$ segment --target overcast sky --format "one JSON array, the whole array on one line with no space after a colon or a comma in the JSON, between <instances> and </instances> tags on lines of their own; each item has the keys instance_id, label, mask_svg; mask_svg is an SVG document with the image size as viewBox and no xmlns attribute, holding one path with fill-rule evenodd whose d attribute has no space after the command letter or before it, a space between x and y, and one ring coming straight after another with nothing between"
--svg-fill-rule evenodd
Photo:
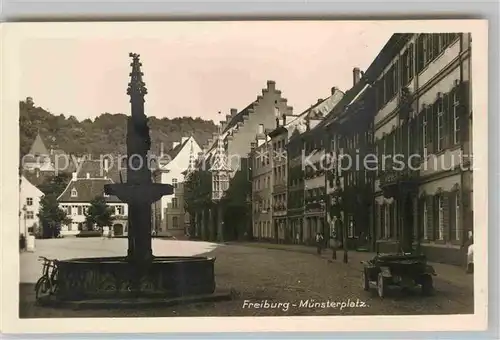
<instances>
[{"instance_id":1,"label":"overcast sky","mask_svg":"<svg viewBox=\"0 0 500 340\"><path fill-rule=\"evenodd\" d=\"M129 52L140 53L143 65L144 79L149 92L146 98L146 114L159 117L192 116L220 120L217 111L229 114L230 108L242 109L257 98L268 79L274 81L296 113L300 113L320 98L328 97L332 85L346 91L352 84L352 67L367 68L393 33L391 27L374 22L316 22L174 22L148 27L131 23L99 28L64 26L57 30L44 31L22 43L20 63L22 74L20 81L21 100L30 95L36 104L56 114L73 115L79 119L92 118L104 112L129 114L130 108L126 90L129 79L130 63Z\"/></svg>"}]
</instances>

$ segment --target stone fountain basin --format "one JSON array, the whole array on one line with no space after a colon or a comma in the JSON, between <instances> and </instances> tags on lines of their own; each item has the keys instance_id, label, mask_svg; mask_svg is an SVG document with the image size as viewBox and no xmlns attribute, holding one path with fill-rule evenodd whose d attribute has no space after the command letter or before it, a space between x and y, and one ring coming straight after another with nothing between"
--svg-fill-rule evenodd
<instances>
[{"instance_id":1,"label":"stone fountain basin","mask_svg":"<svg viewBox=\"0 0 500 340\"><path fill-rule=\"evenodd\" d=\"M131 183L115 183L113 184L108 184L104 185L104 192L108 195L112 195L118 197L122 201L128 203L134 201L138 201L152 203L157 201L164 196L173 194L173 186L169 184L153 183L143 183L139 184Z\"/></svg>"},{"instance_id":2,"label":"stone fountain basin","mask_svg":"<svg viewBox=\"0 0 500 340\"><path fill-rule=\"evenodd\" d=\"M215 290L214 266L215 258L193 256L195 257L155 257L152 262L138 266L127 261L126 257L81 258L58 261L58 269L56 299L63 301L75 301L87 299L152 297L172 298L197 295L212 294Z\"/></svg>"}]
</instances>

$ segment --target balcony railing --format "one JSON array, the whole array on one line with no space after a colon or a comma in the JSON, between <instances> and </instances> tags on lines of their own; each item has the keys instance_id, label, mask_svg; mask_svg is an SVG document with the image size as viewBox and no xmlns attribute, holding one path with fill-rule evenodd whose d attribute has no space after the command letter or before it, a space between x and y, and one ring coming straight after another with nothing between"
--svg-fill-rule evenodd
<instances>
[{"instance_id":1,"label":"balcony railing","mask_svg":"<svg viewBox=\"0 0 500 340\"><path fill-rule=\"evenodd\" d=\"M381 169L378 177L380 182L379 185L381 189L386 191L392 189L396 189L397 186L401 184L406 185L410 184L411 185L415 183L418 177L418 172L410 169L407 164L395 164L389 159L386 164L385 168Z\"/></svg>"}]
</instances>

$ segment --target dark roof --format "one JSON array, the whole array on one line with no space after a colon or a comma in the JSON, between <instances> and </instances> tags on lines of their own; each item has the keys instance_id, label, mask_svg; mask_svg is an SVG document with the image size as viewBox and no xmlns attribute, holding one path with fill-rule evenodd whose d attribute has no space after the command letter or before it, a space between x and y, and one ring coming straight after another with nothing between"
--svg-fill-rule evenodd
<instances>
[{"instance_id":1,"label":"dark roof","mask_svg":"<svg viewBox=\"0 0 500 340\"><path fill-rule=\"evenodd\" d=\"M391 61L400 51L403 46L410 40L414 33L396 33L391 36L380 52L365 72L364 77L369 79L369 83L375 81L379 74Z\"/></svg>"},{"instance_id":2,"label":"dark roof","mask_svg":"<svg viewBox=\"0 0 500 340\"><path fill-rule=\"evenodd\" d=\"M348 106L365 87L367 85L371 85L382 71L399 52L402 47L411 39L413 33L396 33L391 36L380 52L368 68L359 82L355 84L352 88L345 92L344 96L339 102L325 118L325 119L316 126L317 129L328 125L335 120L348 109ZM366 90L362 96L356 99L356 101L363 100L366 94Z\"/></svg>"},{"instance_id":3,"label":"dark roof","mask_svg":"<svg viewBox=\"0 0 500 340\"><path fill-rule=\"evenodd\" d=\"M268 133L269 137L273 138L279 135L288 131L286 127L284 126L280 126L278 127L272 131Z\"/></svg>"},{"instance_id":4,"label":"dark roof","mask_svg":"<svg viewBox=\"0 0 500 340\"><path fill-rule=\"evenodd\" d=\"M23 172L22 170L22 175L31 183L35 186L38 187L44 183L45 183L47 179L54 177L54 173L52 172L48 172L42 171L38 172L38 176L37 177L37 172L36 170L32 171L24 170Z\"/></svg>"},{"instance_id":5,"label":"dark roof","mask_svg":"<svg viewBox=\"0 0 500 340\"><path fill-rule=\"evenodd\" d=\"M233 117L231 119L224 128L223 133L227 131L234 126L239 122L242 122L245 115L248 115L248 111L253 108L254 103L252 103L248 105L248 106L238 113Z\"/></svg>"},{"instance_id":6,"label":"dark roof","mask_svg":"<svg viewBox=\"0 0 500 340\"><path fill-rule=\"evenodd\" d=\"M89 202L98 196L104 196L104 185L114 183L111 179L98 178L94 178L88 179L78 179L75 181L70 181L68 185L61 195L58 197L58 201L62 203L71 202ZM122 202L115 196L105 197L107 203L117 203ZM77 197L71 197L71 193L74 188L77 192Z\"/></svg>"},{"instance_id":7,"label":"dark roof","mask_svg":"<svg viewBox=\"0 0 500 340\"><path fill-rule=\"evenodd\" d=\"M71 168L68 170L71 172L77 172L77 178L86 179L88 173L91 178L102 178L106 175L107 177L112 179L114 182L119 183L120 181L120 171L121 173L123 182L126 182L126 171L125 164L120 165L115 163L120 160L115 159L113 164L110 160L107 174L104 170L104 164L101 160L95 159L88 159L82 161L78 163L80 169L77 169L75 164L73 160L71 160Z\"/></svg>"},{"instance_id":8,"label":"dark roof","mask_svg":"<svg viewBox=\"0 0 500 340\"><path fill-rule=\"evenodd\" d=\"M316 128L320 128L328 125L332 122L343 112L344 112L347 107L364 88L367 84L367 78L361 78L352 88L345 92L344 96L339 102L325 118L325 119L316 126Z\"/></svg>"},{"instance_id":9,"label":"dark roof","mask_svg":"<svg viewBox=\"0 0 500 340\"><path fill-rule=\"evenodd\" d=\"M183 143L179 143L175 148L170 149L167 153L167 154L170 158L170 160L173 160L184 147L190 139L191 138L187 138Z\"/></svg>"}]
</instances>

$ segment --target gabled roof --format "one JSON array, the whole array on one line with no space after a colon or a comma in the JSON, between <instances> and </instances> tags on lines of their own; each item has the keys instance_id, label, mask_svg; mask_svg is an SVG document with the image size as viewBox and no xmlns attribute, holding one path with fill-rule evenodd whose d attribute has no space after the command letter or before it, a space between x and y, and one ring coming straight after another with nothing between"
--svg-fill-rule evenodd
<instances>
[{"instance_id":1,"label":"gabled roof","mask_svg":"<svg viewBox=\"0 0 500 340\"><path fill-rule=\"evenodd\" d=\"M361 92L366 90L367 86L367 79L363 77L350 89L346 92L342 98L338 103L327 116L320 124L318 124L317 128L321 128L321 127L330 125L333 121L337 119L341 113L345 111L349 105L351 105L354 100L357 99Z\"/></svg>"},{"instance_id":2,"label":"gabled roof","mask_svg":"<svg viewBox=\"0 0 500 340\"><path fill-rule=\"evenodd\" d=\"M41 133L38 133L30 149L29 154L32 155L36 156L40 155L44 155L48 156L49 152L40 134Z\"/></svg>"},{"instance_id":3,"label":"gabled roof","mask_svg":"<svg viewBox=\"0 0 500 340\"><path fill-rule=\"evenodd\" d=\"M79 179L70 181L68 185L61 195L57 198L60 203L77 202L89 202L98 196L104 196L104 185L113 183L112 179L96 178L84 179ZM117 203L122 202L115 196L105 197L106 202L111 203ZM72 191L76 189L77 195L76 197L72 197Z\"/></svg>"},{"instance_id":4,"label":"gabled roof","mask_svg":"<svg viewBox=\"0 0 500 340\"><path fill-rule=\"evenodd\" d=\"M239 122L241 122L243 121L243 117L248 114L248 111L253 108L254 103L251 103L241 111L238 113L233 117L231 119L225 127L223 131L223 133L227 132L229 130L233 127Z\"/></svg>"},{"instance_id":5,"label":"gabled roof","mask_svg":"<svg viewBox=\"0 0 500 340\"><path fill-rule=\"evenodd\" d=\"M188 137L183 143L179 143L175 148L170 149L167 153L168 157L169 155L170 160L174 160L175 158L184 147L185 146L186 146L188 142L192 137Z\"/></svg>"},{"instance_id":6,"label":"gabled roof","mask_svg":"<svg viewBox=\"0 0 500 340\"><path fill-rule=\"evenodd\" d=\"M21 178L21 187L24 186L30 186L34 188L37 192L40 197L44 195L44 194L34 183L29 180L26 176L22 175Z\"/></svg>"}]
</instances>

